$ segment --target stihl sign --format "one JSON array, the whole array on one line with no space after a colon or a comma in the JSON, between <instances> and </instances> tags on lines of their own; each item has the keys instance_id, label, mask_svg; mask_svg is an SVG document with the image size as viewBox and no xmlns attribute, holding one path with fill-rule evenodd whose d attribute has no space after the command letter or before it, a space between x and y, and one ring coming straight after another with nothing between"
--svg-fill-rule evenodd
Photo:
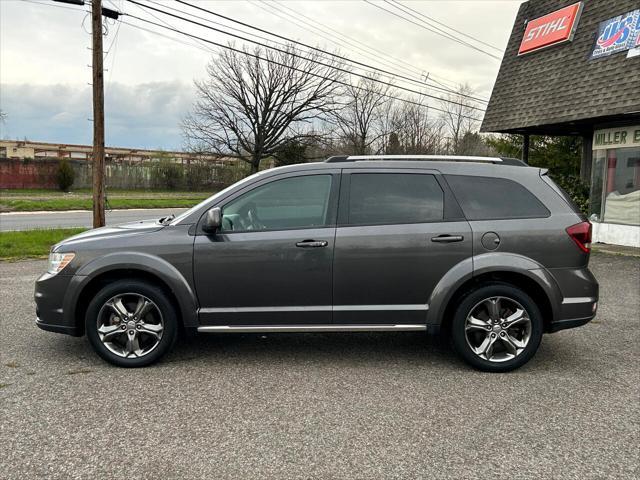
<instances>
[{"instance_id":1,"label":"stihl sign","mask_svg":"<svg viewBox=\"0 0 640 480\"><path fill-rule=\"evenodd\" d=\"M524 34L518 53L520 55L538 50L543 48L572 40L582 10L583 2L579 2L528 22Z\"/></svg>"}]
</instances>

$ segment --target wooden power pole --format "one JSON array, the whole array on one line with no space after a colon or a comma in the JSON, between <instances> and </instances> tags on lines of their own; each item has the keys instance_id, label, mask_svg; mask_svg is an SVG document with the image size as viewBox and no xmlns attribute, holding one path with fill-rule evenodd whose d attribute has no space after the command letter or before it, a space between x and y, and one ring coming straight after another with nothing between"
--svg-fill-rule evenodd
<instances>
[{"instance_id":1,"label":"wooden power pole","mask_svg":"<svg viewBox=\"0 0 640 480\"><path fill-rule=\"evenodd\" d=\"M92 63L93 75L93 160L92 164L93 172L93 228L105 226L105 145L104 122L104 87L103 52L102 0L92 0L92 49L93 59Z\"/></svg>"}]
</instances>

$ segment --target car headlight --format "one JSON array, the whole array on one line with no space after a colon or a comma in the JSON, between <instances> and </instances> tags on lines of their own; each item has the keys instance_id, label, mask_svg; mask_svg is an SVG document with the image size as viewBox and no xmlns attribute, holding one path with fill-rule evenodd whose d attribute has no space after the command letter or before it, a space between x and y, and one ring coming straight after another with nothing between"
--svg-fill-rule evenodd
<instances>
[{"instance_id":1,"label":"car headlight","mask_svg":"<svg viewBox=\"0 0 640 480\"><path fill-rule=\"evenodd\" d=\"M48 273L54 275L58 273L64 269L73 259L75 257L75 253L57 253L51 252L49 256L48 265Z\"/></svg>"}]
</instances>

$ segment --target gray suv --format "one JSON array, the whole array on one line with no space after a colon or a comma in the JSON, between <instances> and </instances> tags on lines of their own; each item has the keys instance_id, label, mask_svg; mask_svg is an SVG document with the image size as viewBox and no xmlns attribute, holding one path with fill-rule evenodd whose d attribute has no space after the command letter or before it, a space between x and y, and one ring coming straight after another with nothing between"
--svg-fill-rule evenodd
<instances>
[{"instance_id":1,"label":"gray suv","mask_svg":"<svg viewBox=\"0 0 640 480\"><path fill-rule=\"evenodd\" d=\"M95 351L105 360L123 367L147 366L169 352L180 333L422 331L447 334L456 352L469 364L482 370L498 372L514 369L526 363L536 352L543 334L586 324L596 315L599 286L588 267L592 226L542 169L529 167L518 160L484 157L409 156L333 156L325 162L275 168L255 174L218 193L178 216L91 230L56 244L51 251L48 270L35 284L37 324L41 329L78 336L86 334Z\"/></svg>"}]
</instances>

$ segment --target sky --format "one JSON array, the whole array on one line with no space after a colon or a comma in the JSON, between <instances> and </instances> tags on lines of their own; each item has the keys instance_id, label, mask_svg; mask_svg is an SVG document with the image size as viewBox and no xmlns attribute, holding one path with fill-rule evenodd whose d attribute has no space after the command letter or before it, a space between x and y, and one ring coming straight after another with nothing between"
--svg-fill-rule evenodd
<instances>
[{"instance_id":1,"label":"sky","mask_svg":"<svg viewBox=\"0 0 640 480\"><path fill-rule=\"evenodd\" d=\"M497 59L381 10L399 11L383 1L334 1L188 0L188 2L259 28L330 51L338 50L343 56L399 74L416 78L428 72L430 83L436 81L448 88L467 82L478 97L489 98L513 24L521 0L445 0L400 0L408 7L441 23L433 25L443 30L443 23L477 39L473 41L453 32L456 37L492 54ZM0 138L87 144L92 143L91 54L90 18L87 7L64 5L47 0L0 0L0 108L8 116L0 126ZM132 18L136 16L224 44L234 40L236 46L242 46L243 41L136 5L127 0L103 0L103 6L127 13L119 22L108 20L105 29L105 128L107 145L140 148L180 149L185 146L179 123L192 107L194 97L193 80L204 78L206 65L219 48ZM247 28L170 0L135 0L140 3L167 11L171 8L203 17L194 20L218 28ZM413 12L413 22L421 24L419 15ZM421 89L395 79L396 84ZM428 89L430 95L443 95L440 91ZM308 23L324 30L320 32L309 27ZM250 38L257 36L268 36L254 31ZM330 30L349 36L346 40Z\"/></svg>"}]
</instances>

